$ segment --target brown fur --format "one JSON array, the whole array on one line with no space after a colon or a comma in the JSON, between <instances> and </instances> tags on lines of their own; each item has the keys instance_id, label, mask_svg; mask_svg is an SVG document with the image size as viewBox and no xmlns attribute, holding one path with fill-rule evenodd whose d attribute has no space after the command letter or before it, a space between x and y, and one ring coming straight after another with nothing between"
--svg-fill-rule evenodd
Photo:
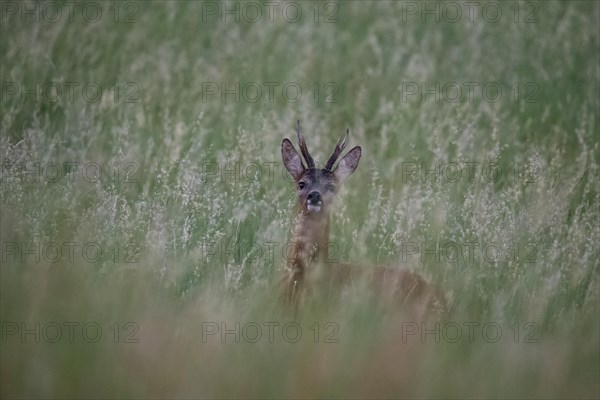
<instances>
[{"instance_id":1,"label":"brown fur","mask_svg":"<svg viewBox=\"0 0 600 400\"><path fill-rule=\"evenodd\" d=\"M285 271L280 283L282 297L287 305L296 310L302 297L306 295L307 290L336 291L354 282L361 282L377 294L378 298L387 304L396 305L412 318L424 321L436 307L445 310L447 306L444 294L417 273L407 270L383 266L370 267L334 262L327 259L327 252L329 244L329 222L330 208L338 186L357 168L361 153L361 148L357 146L348 152L339 163L336 169L332 168L346 145L346 139L338 144L327 164L332 169L315 169L298 122L297 135L308 168L304 166L298 153L288 139L282 141L282 156L284 164L295 180L299 198L299 209L293 232L293 243L289 248ZM319 199L320 211L311 211L311 195Z\"/></svg>"}]
</instances>

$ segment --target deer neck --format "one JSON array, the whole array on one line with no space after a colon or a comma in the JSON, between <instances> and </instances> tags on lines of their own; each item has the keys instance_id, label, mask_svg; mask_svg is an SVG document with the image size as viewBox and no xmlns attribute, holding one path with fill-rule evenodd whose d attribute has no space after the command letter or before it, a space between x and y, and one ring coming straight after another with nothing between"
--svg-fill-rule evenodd
<instances>
[{"instance_id":1,"label":"deer neck","mask_svg":"<svg viewBox=\"0 0 600 400\"><path fill-rule=\"evenodd\" d=\"M289 247L291 254L288 254L288 268L302 271L307 268L312 264L322 261L326 255L329 241L329 215L317 216L307 213L301 210L296 218L296 222L293 234L293 245Z\"/></svg>"}]
</instances>

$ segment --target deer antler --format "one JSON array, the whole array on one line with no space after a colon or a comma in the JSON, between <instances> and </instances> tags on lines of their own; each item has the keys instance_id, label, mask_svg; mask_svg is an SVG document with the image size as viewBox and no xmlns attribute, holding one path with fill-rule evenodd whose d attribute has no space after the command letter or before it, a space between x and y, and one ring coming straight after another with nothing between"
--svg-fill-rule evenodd
<instances>
[{"instance_id":1,"label":"deer antler","mask_svg":"<svg viewBox=\"0 0 600 400\"><path fill-rule=\"evenodd\" d=\"M333 165L334 165L341 153L343 151L347 144L348 135L349 133L349 129L347 129L346 133L343 139L343 140L338 141L338 142L333 153L327 162L324 168L326 170L332 171Z\"/></svg>"},{"instance_id":2,"label":"deer antler","mask_svg":"<svg viewBox=\"0 0 600 400\"><path fill-rule=\"evenodd\" d=\"M300 120L298 120L297 123L297 135L300 148L300 149L305 160L307 164L308 169L316 167L314 161L307 148L307 146L303 135L300 126Z\"/></svg>"}]
</instances>

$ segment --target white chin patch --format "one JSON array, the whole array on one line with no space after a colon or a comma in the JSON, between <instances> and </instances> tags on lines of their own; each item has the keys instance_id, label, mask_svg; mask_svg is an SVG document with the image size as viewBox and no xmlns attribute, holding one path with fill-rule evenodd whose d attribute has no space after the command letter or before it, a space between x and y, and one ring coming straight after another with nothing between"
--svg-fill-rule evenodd
<instances>
[{"instance_id":1,"label":"white chin patch","mask_svg":"<svg viewBox=\"0 0 600 400\"><path fill-rule=\"evenodd\" d=\"M321 208L321 206L319 205L314 205L310 204L306 206L309 212L320 212Z\"/></svg>"}]
</instances>

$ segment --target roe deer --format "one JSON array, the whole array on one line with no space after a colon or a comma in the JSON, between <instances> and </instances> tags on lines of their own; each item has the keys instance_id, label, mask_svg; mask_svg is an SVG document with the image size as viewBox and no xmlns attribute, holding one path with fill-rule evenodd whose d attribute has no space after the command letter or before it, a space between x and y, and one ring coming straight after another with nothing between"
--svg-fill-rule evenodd
<instances>
[{"instance_id":1,"label":"roe deer","mask_svg":"<svg viewBox=\"0 0 600 400\"><path fill-rule=\"evenodd\" d=\"M421 320L426 319L433 307L437 305L445 310L446 301L443 293L416 273L407 270L383 266L369 267L342 263L322 262L329 245L329 221L332 201L340 186L357 168L361 155L361 147L357 146L349 150L334 169L334 165L347 145L348 129L343 139L338 142L330 158L322 169L317 168L313 159L309 152L298 121L296 129L299 147L306 165L288 138L283 139L281 147L283 163L294 179L299 200L299 208L293 233L293 243L289 246L285 271L281 284L282 297L287 304L296 310L299 298L309 286L316 286L320 283L325 291L333 287L353 282L354 278L362 277L368 285L375 288L378 295L383 293L384 299L397 302L407 314Z\"/></svg>"}]
</instances>

